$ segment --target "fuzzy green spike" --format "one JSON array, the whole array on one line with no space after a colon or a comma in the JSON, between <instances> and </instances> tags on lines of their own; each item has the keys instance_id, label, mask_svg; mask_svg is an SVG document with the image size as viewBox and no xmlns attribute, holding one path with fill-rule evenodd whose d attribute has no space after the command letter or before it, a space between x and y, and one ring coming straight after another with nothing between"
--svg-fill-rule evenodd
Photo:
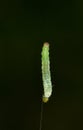
<instances>
[{"instance_id":1,"label":"fuzzy green spike","mask_svg":"<svg viewBox=\"0 0 83 130\"><path fill-rule=\"evenodd\" d=\"M45 43L44 44L42 50L42 76L44 91L43 98L43 102L47 102L52 93L52 85L51 80L50 67L49 53L49 43L47 42Z\"/></svg>"}]
</instances>

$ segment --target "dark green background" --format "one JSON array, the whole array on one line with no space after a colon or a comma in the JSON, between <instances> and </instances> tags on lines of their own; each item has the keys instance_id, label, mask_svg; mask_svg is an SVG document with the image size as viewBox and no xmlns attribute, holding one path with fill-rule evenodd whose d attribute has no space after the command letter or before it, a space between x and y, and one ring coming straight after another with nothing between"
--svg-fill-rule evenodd
<instances>
[{"instance_id":1,"label":"dark green background","mask_svg":"<svg viewBox=\"0 0 83 130\"><path fill-rule=\"evenodd\" d=\"M82 121L83 115L83 81L83 43L82 33L83 31L82 18L83 14L82 3L81 1L73 0L59 0L54 2L52 1L34 1L22 0L16 1L4 0L0 2L0 130L39 130L40 114L41 99L43 86L42 87L41 70L41 51L43 42L48 41L50 44L50 52L51 68L53 88L53 93L48 103L44 104L43 115L42 130L78 130L83 129Z\"/></svg>"}]
</instances>

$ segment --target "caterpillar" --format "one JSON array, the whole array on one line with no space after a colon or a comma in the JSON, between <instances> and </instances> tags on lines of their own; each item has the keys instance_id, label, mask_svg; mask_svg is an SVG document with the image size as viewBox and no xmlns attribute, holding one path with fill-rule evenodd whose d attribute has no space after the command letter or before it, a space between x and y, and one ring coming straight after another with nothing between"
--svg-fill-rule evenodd
<instances>
[{"instance_id":1,"label":"caterpillar","mask_svg":"<svg viewBox=\"0 0 83 130\"><path fill-rule=\"evenodd\" d=\"M49 43L47 42L45 42L42 48L42 54L41 52L42 58L42 77L43 83L44 91L42 99L42 100L45 104L49 99L50 95L51 97L52 91L52 84L51 79L50 66L49 53Z\"/></svg>"}]
</instances>

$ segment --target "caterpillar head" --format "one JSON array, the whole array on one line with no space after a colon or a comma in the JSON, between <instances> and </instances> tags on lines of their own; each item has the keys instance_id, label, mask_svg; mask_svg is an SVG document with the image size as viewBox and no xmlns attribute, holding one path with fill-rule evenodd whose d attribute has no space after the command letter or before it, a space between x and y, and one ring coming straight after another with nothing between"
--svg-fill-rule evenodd
<instances>
[{"instance_id":1,"label":"caterpillar head","mask_svg":"<svg viewBox=\"0 0 83 130\"><path fill-rule=\"evenodd\" d=\"M45 42L44 45L45 47L49 47L49 43L47 42Z\"/></svg>"},{"instance_id":2,"label":"caterpillar head","mask_svg":"<svg viewBox=\"0 0 83 130\"><path fill-rule=\"evenodd\" d=\"M48 97L42 97L42 101L45 103L47 103L49 99Z\"/></svg>"}]
</instances>

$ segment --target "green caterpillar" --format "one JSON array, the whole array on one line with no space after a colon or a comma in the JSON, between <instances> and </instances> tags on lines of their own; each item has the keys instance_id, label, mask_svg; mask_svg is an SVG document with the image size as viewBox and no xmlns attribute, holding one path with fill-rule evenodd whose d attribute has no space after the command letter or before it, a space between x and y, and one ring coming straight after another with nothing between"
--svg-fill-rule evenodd
<instances>
[{"instance_id":1,"label":"green caterpillar","mask_svg":"<svg viewBox=\"0 0 83 130\"><path fill-rule=\"evenodd\" d=\"M45 42L43 46L41 56L42 54L42 76L44 91L44 93L42 98L43 102L45 102L46 103L49 99L50 95L51 97L52 91L52 85L51 80L50 67L49 53L49 43L47 42Z\"/></svg>"}]
</instances>

